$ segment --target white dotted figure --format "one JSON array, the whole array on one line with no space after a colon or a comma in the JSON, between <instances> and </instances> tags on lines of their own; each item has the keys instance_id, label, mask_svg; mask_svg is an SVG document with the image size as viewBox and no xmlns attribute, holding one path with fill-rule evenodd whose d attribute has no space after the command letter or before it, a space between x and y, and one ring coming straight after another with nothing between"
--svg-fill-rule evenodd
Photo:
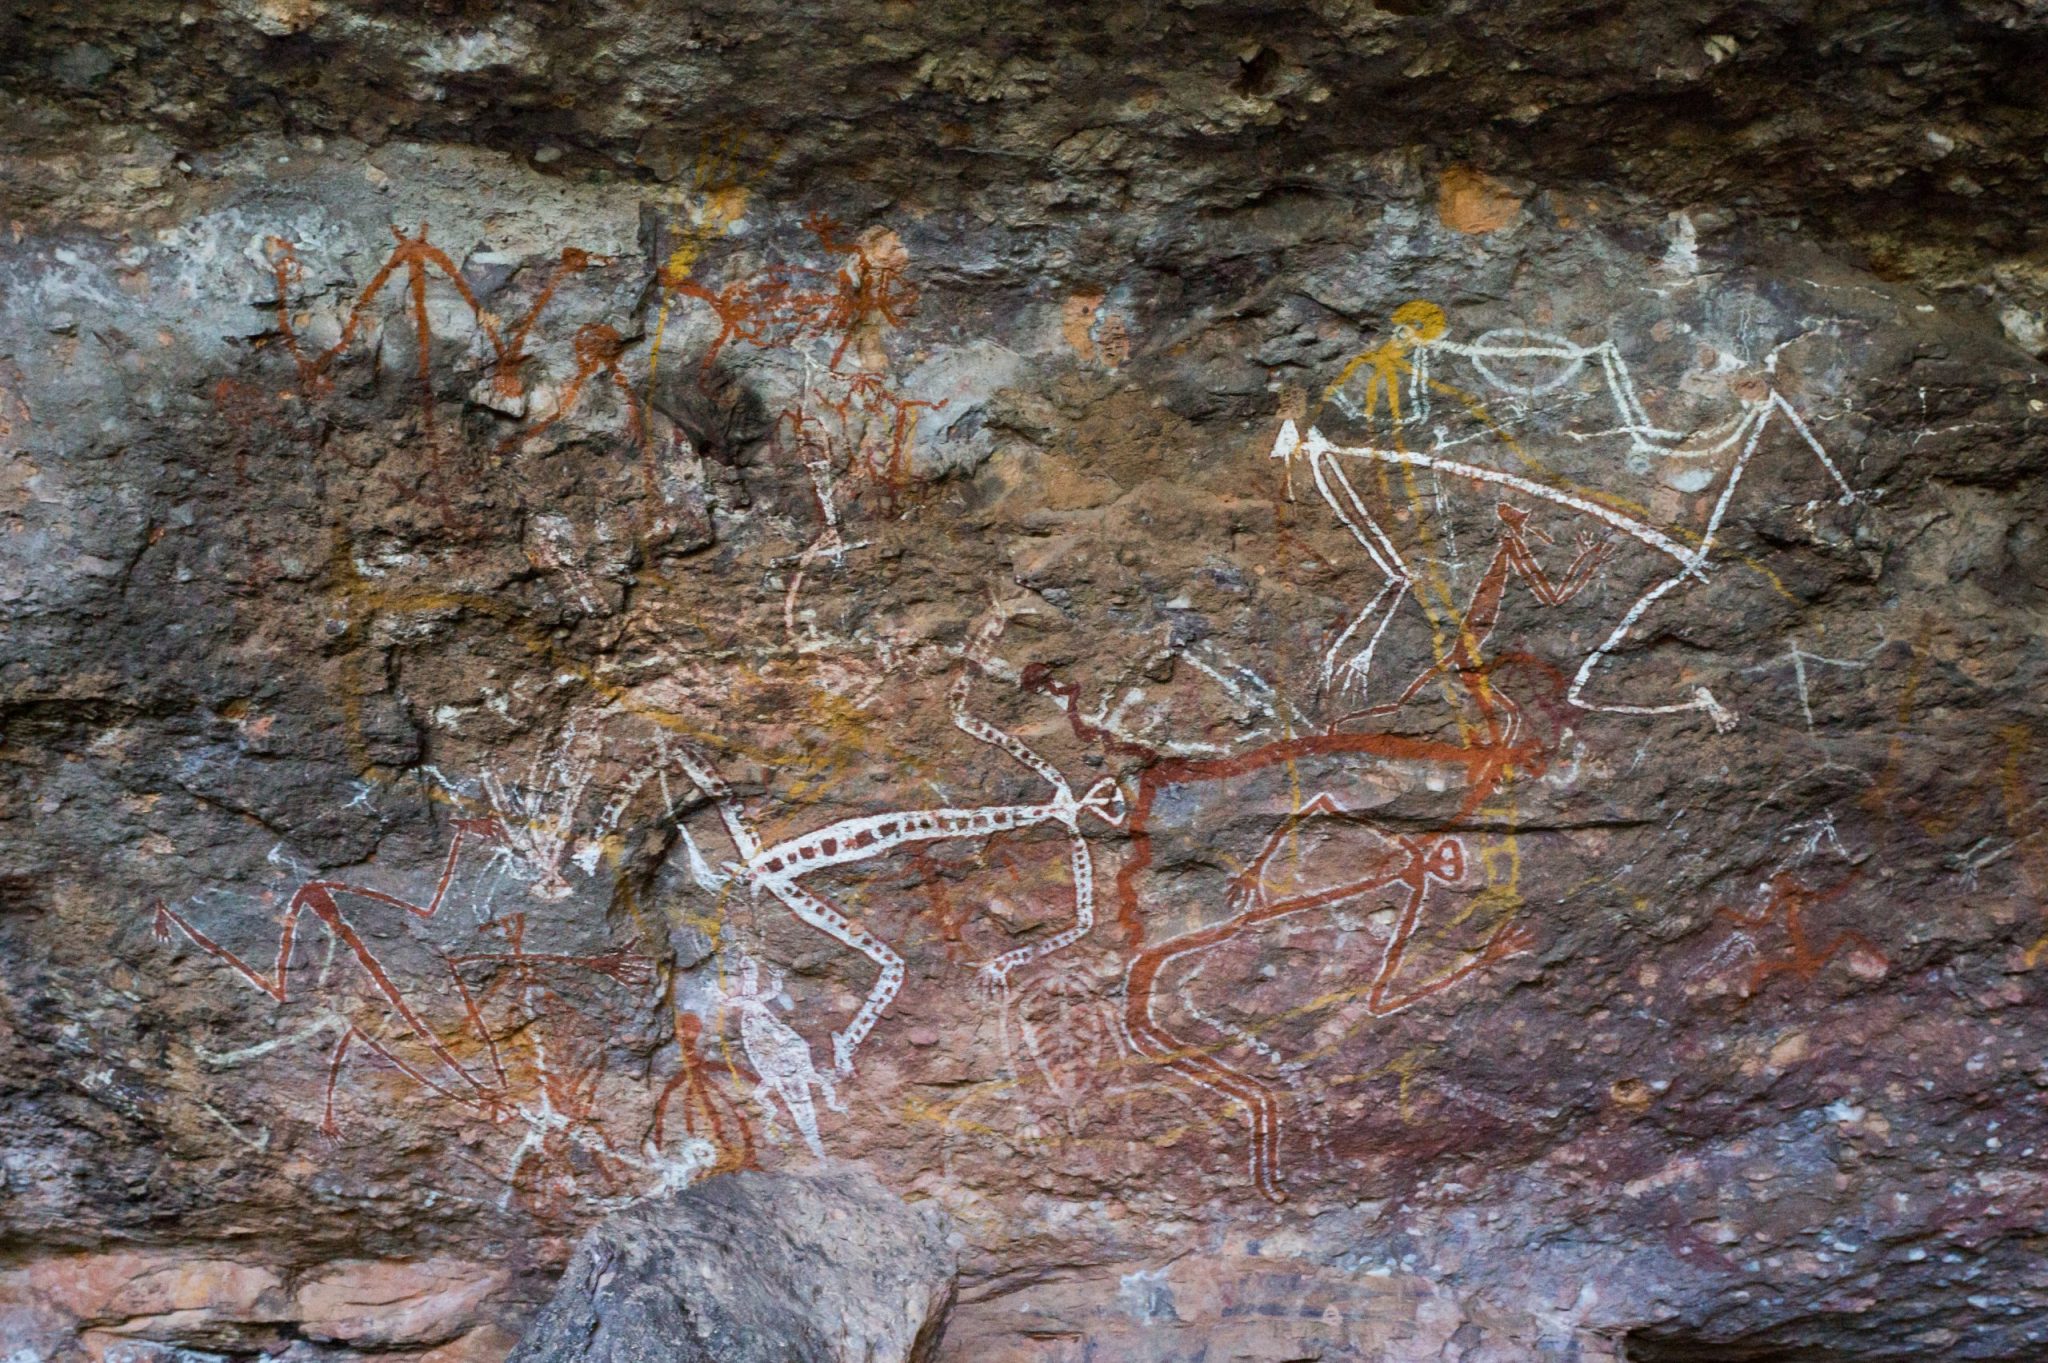
<instances>
[{"instance_id":1,"label":"white dotted figure","mask_svg":"<svg viewBox=\"0 0 2048 1363\"><path fill-rule=\"evenodd\" d=\"M773 1099L779 1096L807 1147L821 1159L824 1155L812 1093L815 1088L830 1111L847 1112L830 1078L817 1072L808 1044L793 1028L773 1014L774 1003L783 993L783 975L771 967L764 982L758 965L752 957L735 949L727 952L730 970L721 990L721 998L739 1015L742 1049L759 1081L752 1095L765 1114L768 1131L774 1133L776 1120Z\"/></svg>"},{"instance_id":2,"label":"white dotted figure","mask_svg":"<svg viewBox=\"0 0 2048 1363\"><path fill-rule=\"evenodd\" d=\"M678 745L675 760L713 803L742 861L725 869L754 894L767 893L805 923L866 956L880 971L870 992L846 1027L833 1035L835 1067L842 1076L853 1072L853 1055L897 994L905 977L905 961L893 949L800 882L821 870L875 860L909 844L978 838L1050 823L1064 829L1069 839L1075 903L1074 922L1049 938L999 955L981 968L980 983L990 991L999 990L1015 968L1072 945L1093 928L1094 886L1091 852L1079 826L1084 811L1111 827L1121 826L1125 815L1125 797L1113 778L1102 778L1077 797L1061 774L1027 745L966 711L970 679L1007 618L1000 607L969 643L966 668L950 692L953 725L971 737L1002 750L1039 775L1052 787L1052 798L1039 803L903 810L852 818L764 847L731 787L702 758Z\"/></svg>"}]
</instances>

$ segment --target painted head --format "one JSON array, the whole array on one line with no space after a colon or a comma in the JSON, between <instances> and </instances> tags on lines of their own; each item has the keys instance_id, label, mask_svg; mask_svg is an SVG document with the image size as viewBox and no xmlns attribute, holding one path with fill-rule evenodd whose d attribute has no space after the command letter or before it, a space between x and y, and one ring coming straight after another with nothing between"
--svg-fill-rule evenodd
<instances>
[{"instance_id":1,"label":"painted head","mask_svg":"<svg viewBox=\"0 0 2048 1363\"><path fill-rule=\"evenodd\" d=\"M1435 303L1424 300L1412 300L1395 309L1391 316L1395 340L1404 349L1422 348L1441 339L1447 331L1447 320L1443 309Z\"/></svg>"},{"instance_id":2,"label":"painted head","mask_svg":"<svg viewBox=\"0 0 2048 1363\"><path fill-rule=\"evenodd\" d=\"M1123 827L1127 813L1127 802L1122 788L1113 777L1105 777L1093 783L1076 804L1077 810L1085 810L1111 827Z\"/></svg>"}]
</instances>

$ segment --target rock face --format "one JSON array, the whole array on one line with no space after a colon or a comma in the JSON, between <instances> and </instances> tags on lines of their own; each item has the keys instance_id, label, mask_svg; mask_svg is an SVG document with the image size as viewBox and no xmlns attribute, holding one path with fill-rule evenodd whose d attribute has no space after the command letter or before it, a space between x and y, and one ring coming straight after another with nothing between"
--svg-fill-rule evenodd
<instances>
[{"instance_id":1,"label":"rock face","mask_svg":"<svg viewBox=\"0 0 2048 1363\"><path fill-rule=\"evenodd\" d=\"M598 1225L580 1244L556 1293L512 1352L507 1363L764 1363L925 1363L933 1357L953 1295L955 1266L942 1215L909 1207L860 1170L798 1174L737 1173L714 1176L690 1188L643 1201Z\"/></svg>"},{"instance_id":2,"label":"rock face","mask_svg":"<svg viewBox=\"0 0 2048 1363\"><path fill-rule=\"evenodd\" d=\"M1378 5L691 7L127 1L10 13L0 356L0 1357L498 1361L604 1218L719 1175L849 1158L952 1218L962 1273L942 1360L1102 1359L2035 1358L2048 1340L2047 1117L2048 510L2039 8Z\"/></svg>"},{"instance_id":3,"label":"rock face","mask_svg":"<svg viewBox=\"0 0 2048 1363\"><path fill-rule=\"evenodd\" d=\"M333 1262L308 1271L293 1285L268 1267L234 1258L197 1256L189 1248L92 1254L44 1254L0 1275L0 1340L11 1358L71 1357L151 1358L178 1353L256 1355L307 1351L307 1343L373 1353L407 1353L444 1363L502 1356L513 1338L493 1322L499 1309L488 1300L504 1292L509 1275L486 1264L443 1258L424 1261Z\"/></svg>"}]
</instances>

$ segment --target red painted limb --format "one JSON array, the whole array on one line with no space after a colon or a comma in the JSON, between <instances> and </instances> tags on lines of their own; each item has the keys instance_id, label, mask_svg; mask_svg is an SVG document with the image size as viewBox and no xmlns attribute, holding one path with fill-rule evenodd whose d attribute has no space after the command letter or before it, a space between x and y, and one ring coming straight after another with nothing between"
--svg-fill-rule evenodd
<instances>
[{"instance_id":1,"label":"red painted limb","mask_svg":"<svg viewBox=\"0 0 2048 1363\"><path fill-rule=\"evenodd\" d=\"M713 339L700 363L702 373L708 376L715 368L718 357L726 345L737 337L746 315L743 304L727 296L737 285L715 292L700 285L685 281L674 284L672 291L683 296L692 297L707 304L719 319L721 326L720 334Z\"/></svg>"},{"instance_id":2,"label":"red painted limb","mask_svg":"<svg viewBox=\"0 0 2048 1363\"><path fill-rule=\"evenodd\" d=\"M249 966L238 956L199 930L160 899L156 901L153 925L153 933L159 942L168 942L173 925L184 933L194 944L227 964L239 974L279 1003L286 1002L282 974L275 985Z\"/></svg>"},{"instance_id":3,"label":"red painted limb","mask_svg":"<svg viewBox=\"0 0 2048 1363\"><path fill-rule=\"evenodd\" d=\"M1265 852L1239 882L1233 897L1255 901L1235 916L1148 947L1134 955L1126 972L1126 1030L1141 1053L1192 1080L1245 1104L1252 1122L1252 1171L1262 1193L1277 1201L1278 1113L1273 1097L1257 1079L1173 1036L1153 1019L1152 1006L1162 970L1173 959L1219 946L1262 924L1357 897L1397 883L1408 886L1408 895L1368 996L1367 1009L1374 1016L1386 1016L1444 990L1525 943L1524 938L1503 928L1473 961L1396 998L1388 995L1401 969L1432 880L1458 881L1464 874L1463 848L1454 838L1433 842L1396 838L1402 852L1387 869L1300 895L1260 902L1258 880L1272 851L1297 827L1315 817L1340 817L1343 813L1327 795L1319 795L1274 833Z\"/></svg>"},{"instance_id":4,"label":"red painted limb","mask_svg":"<svg viewBox=\"0 0 2048 1363\"><path fill-rule=\"evenodd\" d=\"M672 284L672 293L698 299L711 308L721 323L720 334L711 344L701 362L701 373L710 375L723 348L735 341L763 344L772 325L789 325L801 332L808 328L810 316L828 301L821 296L794 292L787 277L779 272L771 272L758 281L739 280L715 291L686 280Z\"/></svg>"},{"instance_id":5,"label":"red painted limb","mask_svg":"<svg viewBox=\"0 0 2048 1363\"><path fill-rule=\"evenodd\" d=\"M1148 958L1164 959L1191 952L1210 949L1238 937L1250 928L1316 908L1340 902L1405 879L1404 872L1393 872L1382 876L1365 877L1300 896L1257 904L1233 917L1175 937L1148 948L1133 959L1133 968Z\"/></svg>"},{"instance_id":6,"label":"red painted limb","mask_svg":"<svg viewBox=\"0 0 2048 1363\"><path fill-rule=\"evenodd\" d=\"M1216 1091L1244 1106L1251 1126L1250 1161L1253 1178L1262 1194L1277 1203L1287 1200L1277 1183L1278 1147L1278 1110L1270 1093L1255 1079L1205 1051L1188 1049L1153 1023L1148 1012L1153 978L1149 972L1141 986L1134 976L1126 996L1126 1030L1136 1048L1148 1058L1204 1088Z\"/></svg>"},{"instance_id":7,"label":"red painted limb","mask_svg":"<svg viewBox=\"0 0 2048 1363\"><path fill-rule=\"evenodd\" d=\"M1542 577L1517 535L1512 530L1505 532L1492 560L1476 586L1463 615L1458 634L1462 665L1469 666L1476 664L1479 648L1491 634L1497 623L1510 569L1527 576L1523 566L1534 569L1538 578Z\"/></svg>"},{"instance_id":8,"label":"red painted limb","mask_svg":"<svg viewBox=\"0 0 2048 1363\"><path fill-rule=\"evenodd\" d=\"M527 358L524 346L540 315L562 282L588 268L593 260L588 252L572 247L564 249L555 268L527 311L516 323L498 352L497 371L494 382L499 391L509 397L521 391L515 371Z\"/></svg>"},{"instance_id":9,"label":"red painted limb","mask_svg":"<svg viewBox=\"0 0 2048 1363\"><path fill-rule=\"evenodd\" d=\"M334 1050L330 1061L325 1092L325 1104L321 1130L324 1134L331 1138L339 1136L339 1129L335 1119L335 1094L341 1067L351 1043L357 1034L357 1030L352 1023L344 1031Z\"/></svg>"},{"instance_id":10,"label":"red painted limb","mask_svg":"<svg viewBox=\"0 0 2048 1363\"><path fill-rule=\"evenodd\" d=\"M1383 969L1368 1000L1368 1013L1375 1017L1391 1016L1424 999L1437 995L1497 962L1527 950L1534 940L1525 929L1509 922L1501 925L1472 959L1395 999L1387 1000L1383 993L1391 984L1399 963L1391 951L1383 961Z\"/></svg>"},{"instance_id":11,"label":"red painted limb","mask_svg":"<svg viewBox=\"0 0 2048 1363\"><path fill-rule=\"evenodd\" d=\"M881 486L890 505L894 505L908 484L907 460L910 453L910 439L917 409L937 411L946 405L946 400L931 401L905 398L887 389L876 374L860 374L851 378L847 400L835 406L843 422L850 421L856 406L870 420L887 412L888 430L886 451L879 469L868 451L868 441L863 437L862 472Z\"/></svg>"},{"instance_id":12,"label":"red painted limb","mask_svg":"<svg viewBox=\"0 0 2048 1363\"><path fill-rule=\"evenodd\" d=\"M426 266L431 265L438 269L456 289L470 310L477 317L495 348L499 344L496 331L481 303L456 265L441 249L427 242L427 224L422 223L416 236L408 239L394 226L392 235L401 243L400 252L407 256L409 266L417 267L423 275Z\"/></svg>"},{"instance_id":13,"label":"red painted limb","mask_svg":"<svg viewBox=\"0 0 2048 1363\"><path fill-rule=\"evenodd\" d=\"M509 352L497 333L495 324L452 259L427 241L427 226L422 224L416 237L408 237L394 225L391 230L397 244L353 302L335 344L311 359L304 354L290 320L289 287L299 272L294 247L282 238L270 237L278 288L277 304L280 330L304 381L316 386L324 381L329 367L352 343L372 303L401 266L406 269L416 323L421 327L424 350L427 336L423 315L423 296L428 266L440 271L459 294L495 352L501 377L507 365L525 357L519 348L557 282L552 279L535 306L521 322L514 349ZM590 257L574 249L566 250L556 278L574 257L580 258L574 269L586 267Z\"/></svg>"},{"instance_id":14,"label":"red painted limb","mask_svg":"<svg viewBox=\"0 0 2048 1363\"><path fill-rule=\"evenodd\" d=\"M578 401L584 386L599 366L589 362L580 362L554 410L533 426L515 432L499 443L496 453L502 455L540 435L559 422Z\"/></svg>"},{"instance_id":15,"label":"red painted limb","mask_svg":"<svg viewBox=\"0 0 2048 1363\"><path fill-rule=\"evenodd\" d=\"M879 267L863 250L858 252L857 265L846 266L838 272L838 293L822 326L826 330L837 330L841 335L828 366L836 372L848 347L864 322L875 318L891 326L901 326L918 300L919 290L902 278L900 269Z\"/></svg>"},{"instance_id":16,"label":"red painted limb","mask_svg":"<svg viewBox=\"0 0 2048 1363\"><path fill-rule=\"evenodd\" d=\"M1589 583L1594 569L1612 553L1613 546L1603 541L1582 547L1560 583L1553 584L1532 553L1521 529L1525 517L1504 504L1499 508L1503 527L1496 552L1476 586L1462 616L1452 656L1434 664L1418 675L1395 701L1358 712L1368 717L1392 713L1412 702L1432 680L1449 673L1457 673L1469 692L1484 705L1491 694L1483 675L1487 668L1483 653L1498 624L1510 573L1523 580L1540 604L1550 608L1568 602ZM1511 708L1505 697L1492 697Z\"/></svg>"},{"instance_id":17,"label":"red painted limb","mask_svg":"<svg viewBox=\"0 0 2048 1363\"><path fill-rule=\"evenodd\" d=\"M430 442L435 434L431 357L432 332L426 306L426 271L415 258L407 260L408 288L416 331L416 364L420 386L424 427Z\"/></svg>"},{"instance_id":18,"label":"red painted limb","mask_svg":"<svg viewBox=\"0 0 2048 1363\"><path fill-rule=\"evenodd\" d=\"M315 898L307 896L305 903L356 956L361 967L390 1005L422 1044L426 1045L441 1062L480 1093L488 1092L488 1087L473 1077L427 1022L413 1007L376 957L323 891ZM282 981L283 969L281 960L279 975Z\"/></svg>"},{"instance_id":19,"label":"red painted limb","mask_svg":"<svg viewBox=\"0 0 2048 1363\"><path fill-rule=\"evenodd\" d=\"M1389 1015L1413 1000L1405 999L1389 1003L1385 996L1403 966L1408 945L1419 924L1421 908L1427 893L1428 881L1425 873L1409 880L1409 894L1382 954L1381 964L1367 997L1368 1013L1375 1017Z\"/></svg>"},{"instance_id":20,"label":"red painted limb","mask_svg":"<svg viewBox=\"0 0 2048 1363\"><path fill-rule=\"evenodd\" d=\"M339 1134L333 1115L335 1092L342 1062L349 1048L355 1044L380 1058L411 1080L438 1096L462 1106L475 1108L495 1121L499 1106L498 1095L486 1094L473 1098L453 1092L434 1081L417 1067L409 1063L351 1022L330 1062L326 1094L326 1114L323 1120L323 1132L331 1136Z\"/></svg>"},{"instance_id":21,"label":"red painted limb","mask_svg":"<svg viewBox=\"0 0 2048 1363\"><path fill-rule=\"evenodd\" d=\"M1262 1194L1275 1201L1286 1200L1277 1185L1278 1141L1278 1112L1272 1096L1257 1079L1170 1034L1151 1017L1151 1006L1161 969L1174 958L1220 946L1255 926L1363 894L1408 878L1408 866L1380 875L1365 877L1308 894L1259 904L1231 918L1157 944L1133 957L1126 976L1126 1029L1136 1046L1152 1059L1205 1086L1217 1089L1245 1105L1252 1124L1252 1169ZM1318 810L1333 808L1320 798L1309 807Z\"/></svg>"},{"instance_id":22,"label":"red painted limb","mask_svg":"<svg viewBox=\"0 0 2048 1363\"><path fill-rule=\"evenodd\" d=\"M653 532L659 509L665 500L661 488L651 425L646 419L638 394L614 362L610 367L610 374L614 385L621 395L629 415L629 437L638 450L643 490L649 502L649 508L644 523L647 534Z\"/></svg>"},{"instance_id":23,"label":"red painted limb","mask_svg":"<svg viewBox=\"0 0 2048 1363\"><path fill-rule=\"evenodd\" d=\"M451 821L454 837L432 900L423 910L404 905L423 918L432 918L438 910L454 877L464 837L473 835L486 837L495 840L503 836L503 830L495 816L477 819L458 818Z\"/></svg>"},{"instance_id":24,"label":"red painted limb","mask_svg":"<svg viewBox=\"0 0 2048 1363\"><path fill-rule=\"evenodd\" d=\"M1758 959L1751 971L1746 991L1752 995L1769 979L1781 973L1796 974L1801 980L1810 980L1847 945L1853 944L1883 961L1886 956L1860 932L1843 932L1818 951L1810 944L1804 915L1807 909L1840 897L1858 879L1860 872L1853 872L1824 891L1815 891L1799 883L1788 871L1772 876L1769 900L1752 915L1723 906L1715 915L1749 931L1767 927L1774 921L1782 922L1789 950L1777 959Z\"/></svg>"},{"instance_id":25,"label":"red painted limb","mask_svg":"<svg viewBox=\"0 0 2048 1363\"><path fill-rule=\"evenodd\" d=\"M311 358L305 355L290 320L289 286L299 269L291 245L272 237L278 293L277 305L280 330L303 383L317 391L325 386L332 362L352 344L370 305L402 265L406 272L410 307L418 339L418 371L422 415L436 503L445 523L453 525L455 518L448 497L439 442L432 379L432 331L426 307L427 270L438 270L456 290L491 346L496 358L494 381L501 391L516 391L516 382L510 381L508 364L515 364L524 352L510 360L492 319L452 259L427 241L427 226L422 223L416 236L408 237L394 225L391 229L397 245L356 299L333 346ZM538 308L523 324L530 327Z\"/></svg>"},{"instance_id":26,"label":"red painted limb","mask_svg":"<svg viewBox=\"0 0 2048 1363\"><path fill-rule=\"evenodd\" d=\"M1760 928L1770 925L1777 905L1773 902L1760 909L1752 916L1745 915L1739 911L1729 907L1724 906L1716 910L1716 918L1747 928Z\"/></svg>"},{"instance_id":27,"label":"red painted limb","mask_svg":"<svg viewBox=\"0 0 2048 1363\"><path fill-rule=\"evenodd\" d=\"M495 1091L501 1094L508 1089L509 1081L496 1041L484 1019L477 1001L455 967L455 962L444 957L443 962L462 1002L469 1023L475 1035L482 1040L486 1048L495 1078Z\"/></svg>"},{"instance_id":28,"label":"red painted limb","mask_svg":"<svg viewBox=\"0 0 2048 1363\"><path fill-rule=\"evenodd\" d=\"M448 957L450 965L466 965L478 963L508 964L523 974L531 975L535 966L550 965L586 969L628 987L650 983L654 976L654 959L624 947L611 952L587 956L558 953L469 953Z\"/></svg>"},{"instance_id":29,"label":"red painted limb","mask_svg":"<svg viewBox=\"0 0 2048 1363\"><path fill-rule=\"evenodd\" d=\"M806 216L800 224L814 236L825 251L837 255L844 255L857 249L855 242L839 235L843 225L829 215L819 211Z\"/></svg>"},{"instance_id":30,"label":"red painted limb","mask_svg":"<svg viewBox=\"0 0 2048 1363\"><path fill-rule=\"evenodd\" d=\"M753 1167L753 1136L743 1113L734 1108L732 1129L738 1138L736 1146L705 1071L700 1049L702 1022L695 1014L675 1009L670 1001L678 1050L678 1069L663 1088L654 1108L652 1134L657 1150L664 1144L667 1109L678 1089L684 1093L683 1121L686 1134L698 1135L700 1113L711 1141L719 1153L719 1169Z\"/></svg>"},{"instance_id":31,"label":"red painted limb","mask_svg":"<svg viewBox=\"0 0 2048 1363\"><path fill-rule=\"evenodd\" d=\"M173 925L200 948L221 960L280 1005L289 1002L289 971L301 913L310 912L353 954L360 968L413 1034L448 1068L483 1096L493 1091L470 1073L413 1006L371 949L340 911L335 896L346 895L401 909L424 919L435 916L453 879L463 842L469 834L494 831L495 820L454 820L455 834L433 899L424 907L393 895L337 881L311 881L296 890L283 915L273 978L265 976L158 900L153 927L159 940L166 940ZM425 1083L424 1077L360 1033L357 1039ZM488 1044L478 1013L464 990L471 1021Z\"/></svg>"},{"instance_id":32,"label":"red painted limb","mask_svg":"<svg viewBox=\"0 0 2048 1363\"><path fill-rule=\"evenodd\" d=\"M1428 848L1403 838L1412 855L1402 878L1410 887L1409 898L1383 953L1381 965L1366 1001L1370 1016L1386 1017L1442 992L1488 966L1527 949L1533 940L1526 931L1510 922L1503 922L1472 959L1394 998L1387 997L1405 961L1431 880L1454 882L1464 877L1463 847L1454 839L1445 839Z\"/></svg>"},{"instance_id":33,"label":"red painted limb","mask_svg":"<svg viewBox=\"0 0 2048 1363\"><path fill-rule=\"evenodd\" d=\"M336 344L311 359L305 357L290 319L288 291L290 281L299 271L294 248L281 238L272 237L269 242L276 253L275 268L278 285L277 305L280 331L284 335L287 350L297 365L302 381L315 388L325 383L326 371L353 340L369 303L381 290L405 258L402 248L393 251L359 295L344 323Z\"/></svg>"},{"instance_id":34,"label":"red painted limb","mask_svg":"<svg viewBox=\"0 0 2048 1363\"><path fill-rule=\"evenodd\" d=\"M446 523L453 523L453 511L448 499L437 429L432 370L432 332L426 306L426 271L419 256L407 251L408 287L417 336L417 365L424 436L437 507ZM425 227L423 224L418 245L424 246ZM394 234L405 240L394 226Z\"/></svg>"},{"instance_id":35,"label":"red painted limb","mask_svg":"<svg viewBox=\"0 0 2048 1363\"><path fill-rule=\"evenodd\" d=\"M1593 572L1616 552L1616 546L1609 541L1599 540L1585 544L1569 566L1564 579L1554 590L1554 599L1545 603L1552 605L1562 604L1572 599L1590 583Z\"/></svg>"},{"instance_id":36,"label":"red painted limb","mask_svg":"<svg viewBox=\"0 0 2048 1363\"><path fill-rule=\"evenodd\" d=\"M495 839L501 835L501 827L495 818L458 818L450 821L454 834L434 895L427 905L421 906L388 893L337 881L313 881L302 887L300 893L316 888L333 894L342 893L399 909L424 919L432 919L436 914L453 880L465 837L481 836Z\"/></svg>"},{"instance_id":37,"label":"red painted limb","mask_svg":"<svg viewBox=\"0 0 2048 1363\"><path fill-rule=\"evenodd\" d=\"M1793 950L1788 956L1772 961L1760 960L1752 970L1748 991L1753 994L1769 979L1780 973L1794 974L1803 981L1810 981L1840 954L1844 947L1852 945L1889 965L1888 959L1865 935L1852 931L1841 933L1819 950L1809 948L1803 929L1792 940Z\"/></svg>"},{"instance_id":38,"label":"red painted limb","mask_svg":"<svg viewBox=\"0 0 2048 1363\"><path fill-rule=\"evenodd\" d=\"M497 445L494 452L501 457L550 429L575 407L589 379L599 373L608 371L621 389L627 393L637 430L639 409L629 387L618 373L617 365L621 344L616 330L603 324L588 324L577 331L573 346L577 367L554 408L547 416L532 426L513 432Z\"/></svg>"},{"instance_id":39,"label":"red painted limb","mask_svg":"<svg viewBox=\"0 0 2048 1363\"><path fill-rule=\"evenodd\" d=\"M1521 577L1541 604L1553 607L1568 602L1589 582L1592 571L1612 552L1611 544L1595 543L1582 548L1569 566L1563 579L1554 585L1518 533L1507 537L1510 545L1510 561L1516 574Z\"/></svg>"}]
</instances>

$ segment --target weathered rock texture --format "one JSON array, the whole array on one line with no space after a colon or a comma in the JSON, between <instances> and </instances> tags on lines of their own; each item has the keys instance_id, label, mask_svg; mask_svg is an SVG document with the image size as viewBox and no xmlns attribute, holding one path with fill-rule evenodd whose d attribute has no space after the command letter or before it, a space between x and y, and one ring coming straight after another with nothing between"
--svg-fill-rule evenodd
<instances>
[{"instance_id":1,"label":"weathered rock texture","mask_svg":"<svg viewBox=\"0 0 2048 1363\"><path fill-rule=\"evenodd\" d=\"M860 1170L805 1174L731 1173L645 1201L600 1223L581 1243L555 1295L513 1350L508 1363L773 1363L794 1359L824 1363L923 1363L933 1357L953 1295L955 1266L943 1217L932 1208L912 1209Z\"/></svg>"},{"instance_id":2,"label":"weathered rock texture","mask_svg":"<svg viewBox=\"0 0 2048 1363\"><path fill-rule=\"evenodd\" d=\"M217 1354L497 1363L595 1222L712 1173L851 1157L954 1219L963 1275L945 1359L1067 1359L2034 1358L2048 1338L2045 1226L2048 520L2040 6L1377 5L502 7L195 0L12 10L0 301L0 1353L65 1359Z\"/></svg>"}]
</instances>

